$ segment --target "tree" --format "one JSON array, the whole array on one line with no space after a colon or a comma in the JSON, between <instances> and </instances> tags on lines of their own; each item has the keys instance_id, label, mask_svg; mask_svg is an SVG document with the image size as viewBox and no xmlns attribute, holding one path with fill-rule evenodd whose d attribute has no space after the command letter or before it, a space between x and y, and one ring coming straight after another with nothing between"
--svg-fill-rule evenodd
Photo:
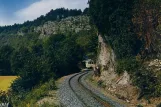
<instances>
[{"instance_id":1,"label":"tree","mask_svg":"<svg viewBox=\"0 0 161 107\"><path fill-rule=\"evenodd\" d=\"M26 89L30 89L36 85L47 81L51 78L54 77L54 73L50 71L47 58L44 55L42 51L42 47L38 45L36 45L31 47L31 50L27 49L29 48L22 47L17 51L14 54L12 58L12 67L13 71L17 73L20 77L20 81L17 84L22 87L22 88L26 90Z\"/></svg>"},{"instance_id":2,"label":"tree","mask_svg":"<svg viewBox=\"0 0 161 107\"><path fill-rule=\"evenodd\" d=\"M85 8L83 12L84 15L89 15L89 8Z\"/></svg>"},{"instance_id":3,"label":"tree","mask_svg":"<svg viewBox=\"0 0 161 107\"><path fill-rule=\"evenodd\" d=\"M111 45L111 46L114 50L117 58L121 58L128 57L132 55L136 55L137 54L140 47L141 46L137 46L138 43L137 36L134 31L133 26L132 19L133 15L132 13L133 9L134 1L124 0L100 0L90 0L89 5L90 5L90 9L89 9L91 17L91 22L95 24L98 29L99 33L101 34L106 42Z\"/></svg>"},{"instance_id":4,"label":"tree","mask_svg":"<svg viewBox=\"0 0 161 107\"><path fill-rule=\"evenodd\" d=\"M143 41L144 41L144 45L142 46L142 50L141 55L144 56L145 56L148 51L149 54L153 54L155 51L159 51L155 49L156 47L157 40L156 37L156 35L158 39L161 36L155 32L157 32L157 28L159 24L159 19L161 16L160 11L161 7L161 3L160 0L137 0L137 2L135 4L134 11L134 15L133 22L135 26L135 31L140 39Z\"/></svg>"},{"instance_id":5,"label":"tree","mask_svg":"<svg viewBox=\"0 0 161 107\"><path fill-rule=\"evenodd\" d=\"M5 45L7 46L2 46L0 49L0 75L13 75L14 74L11 69L11 66L10 59L14 50L11 46Z\"/></svg>"}]
</instances>

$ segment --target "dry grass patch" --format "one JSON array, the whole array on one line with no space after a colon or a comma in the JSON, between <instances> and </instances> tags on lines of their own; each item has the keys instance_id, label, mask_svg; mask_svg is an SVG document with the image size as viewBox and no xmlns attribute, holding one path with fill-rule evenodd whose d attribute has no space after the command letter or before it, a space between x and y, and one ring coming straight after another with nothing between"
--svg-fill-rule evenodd
<instances>
[{"instance_id":1,"label":"dry grass patch","mask_svg":"<svg viewBox=\"0 0 161 107\"><path fill-rule=\"evenodd\" d=\"M0 90L3 91L8 91L9 88L14 80L18 78L17 76L0 76Z\"/></svg>"}]
</instances>

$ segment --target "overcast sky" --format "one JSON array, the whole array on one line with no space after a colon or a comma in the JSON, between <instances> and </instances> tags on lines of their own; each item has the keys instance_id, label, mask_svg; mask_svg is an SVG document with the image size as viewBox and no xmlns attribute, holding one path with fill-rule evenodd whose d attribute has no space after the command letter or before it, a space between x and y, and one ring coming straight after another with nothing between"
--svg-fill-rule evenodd
<instances>
[{"instance_id":1,"label":"overcast sky","mask_svg":"<svg viewBox=\"0 0 161 107\"><path fill-rule=\"evenodd\" d=\"M38 17L42 15L44 15L52 9L54 9L64 7L69 9L73 9L77 8L78 9L83 9L89 6L87 4L88 0L0 0L0 26L7 25L11 25L15 23L23 23L24 21L36 19Z\"/></svg>"}]
</instances>

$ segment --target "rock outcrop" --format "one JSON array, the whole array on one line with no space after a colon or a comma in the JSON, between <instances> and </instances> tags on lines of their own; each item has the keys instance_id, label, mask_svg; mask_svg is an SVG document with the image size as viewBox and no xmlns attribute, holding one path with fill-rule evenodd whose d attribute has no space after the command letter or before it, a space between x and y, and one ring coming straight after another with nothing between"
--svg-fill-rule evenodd
<instances>
[{"instance_id":1,"label":"rock outcrop","mask_svg":"<svg viewBox=\"0 0 161 107\"><path fill-rule=\"evenodd\" d=\"M108 86L111 85L112 87L116 87L117 84L122 85L126 85L130 84L130 78L129 74L125 71L121 76L118 76L115 72L116 67L116 63L115 59L116 60L114 52L112 48L108 45L107 44L104 40L100 34L99 37L99 52L97 60L97 64L101 66L101 74L100 79L105 82L103 83Z\"/></svg>"},{"instance_id":2,"label":"rock outcrop","mask_svg":"<svg viewBox=\"0 0 161 107\"><path fill-rule=\"evenodd\" d=\"M91 30L91 26L89 24L89 17L87 16L78 16L74 17L69 17L64 19L51 22L51 21L46 22L45 24L35 28L34 31L39 32L40 34L40 38L42 38L46 36L49 36L53 34L57 34L60 33L65 34L70 32L75 33L77 33L81 31L86 30L86 31Z\"/></svg>"},{"instance_id":3,"label":"rock outcrop","mask_svg":"<svg viewBox=\"0 0 161 107\"><path fill-rule=\"evenodd\" d=\"M98 40L99 44L99 52L97 60L97 64L101 66L101 74L100 78L103 82L104 80L105 85L113 85L113 82L112 82L115 77L116 79L117 74L116 76L115 69L115 56L113 51L110 47L110 46L107 45L101 35L100 34L98 38L99 42Z\"/></svg>"},{"instance_id":4,"label":"rock outcrop","mask_svg":"<svg viewBox=\"0 0 161 107\"><path fill-rule=\"evenodd\" d=\"M98 77L94 77L97 81L99 84L101 80L101 84L104 89L113 95L128 102L135 98L137 95L137 89L131 85L130 76L126 70L123 74L119 75L115 72L116 68L116 59L115 54L113 50L104 40L105 39L101 37L103 36L101 35L98 36L99 40L99 51L97 59L97 66L98 64L101 68L101 74L99 78Z\"/></svg>"}]
</instances>

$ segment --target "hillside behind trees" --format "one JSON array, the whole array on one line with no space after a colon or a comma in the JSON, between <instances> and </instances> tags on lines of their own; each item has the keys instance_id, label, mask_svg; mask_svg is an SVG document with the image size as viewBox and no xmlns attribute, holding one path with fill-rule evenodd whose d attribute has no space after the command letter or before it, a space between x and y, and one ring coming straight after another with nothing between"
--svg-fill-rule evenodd
<instances>
[{"instance_id":1,"label":"hillside behind trees","mask_svg":"<svg viewBox=\"0 0 161 107\"><path fill-rule=\"evenodd\" d=\"M146 98L157 97L161 96L161 86L160 88L161 80L161 75L160 70L158 71L155 70L154 67L149 67L152 65L147 65L155 59L160 59L160 42L160 27L161 23L160 22L161 16L160 12L161 8L161 2L158 0L131 0L133 1L127 0L89 0L90 9L89 7L91 21L97 28L99 33L104 39L105 42L113 49L116 56L116 73L123 74L125 70L129 73L134 85L136 85L141 90L138 99L142 98L142 97Z\"/></svg>"},{"instance_id":2,"label":"hillside behind trees","mask_svg":"<svg viewBox=\"0 0 161 107\"><path fill-rule=\"evenodd\" d=\"M98 34L101 35L105 42L116 56L116 64L110 63L109 64L113 64L115 72L118 76L122 75L126 71L130 76L132 85L138 87L139 91L138 100L143 98L147 99L161 97L161 73L160 69L161 65L161 49L160 51L161 43L160 37L161 29L161 2L158 0L132 0L134 1L126 0L89 0L89 10L88 8L83 11L74 9L75 10L70 10L62 8L54 10L52 10L44 16L41 16L33 21L28 21L22 24L15 24L11 26L6 26L0 27L0 75L16 75L20 77L12 84L11 89L12 96L11 100L14 106L23 106L20 104L26 103L25 95L31 92L33 88L43 84L49 81L55 82L55 79L72 73L79 72L79 63L86 57L96 60L100 50L98 48ZM108 69L108 66L104 68Z\"/></svg>"},{"instance_id":3,"label":"hillside behind trees","mask_svg":"<svg viewBox=\"0 0 161 107\"><path fill-rule=\"evenodd\" d=\"M49 81L53 80L52 83L56 79L62 76L81 71L78 65L85 57L93 58L96 56L97 48L97 37L95 28L89 24L89 19L88 15L80 10L71 10L60 8L61 9L52 10L44 16L42 16L33 21L28 21L23 24L17 24L9 26L0 27L0 75L16 75L20 77L11 85L11 91L12 95L11 100L12 104L17 107L21 106L25 103L27 104L25 96L29 93L31 93L34 87L37 87ZM71 27L66 28L68 23ZM55 30L59 28L61 30ZM51 30L47 32L46 30ZM46 31L47 33L44 33Z\"/></svg>"}]
</instances>

